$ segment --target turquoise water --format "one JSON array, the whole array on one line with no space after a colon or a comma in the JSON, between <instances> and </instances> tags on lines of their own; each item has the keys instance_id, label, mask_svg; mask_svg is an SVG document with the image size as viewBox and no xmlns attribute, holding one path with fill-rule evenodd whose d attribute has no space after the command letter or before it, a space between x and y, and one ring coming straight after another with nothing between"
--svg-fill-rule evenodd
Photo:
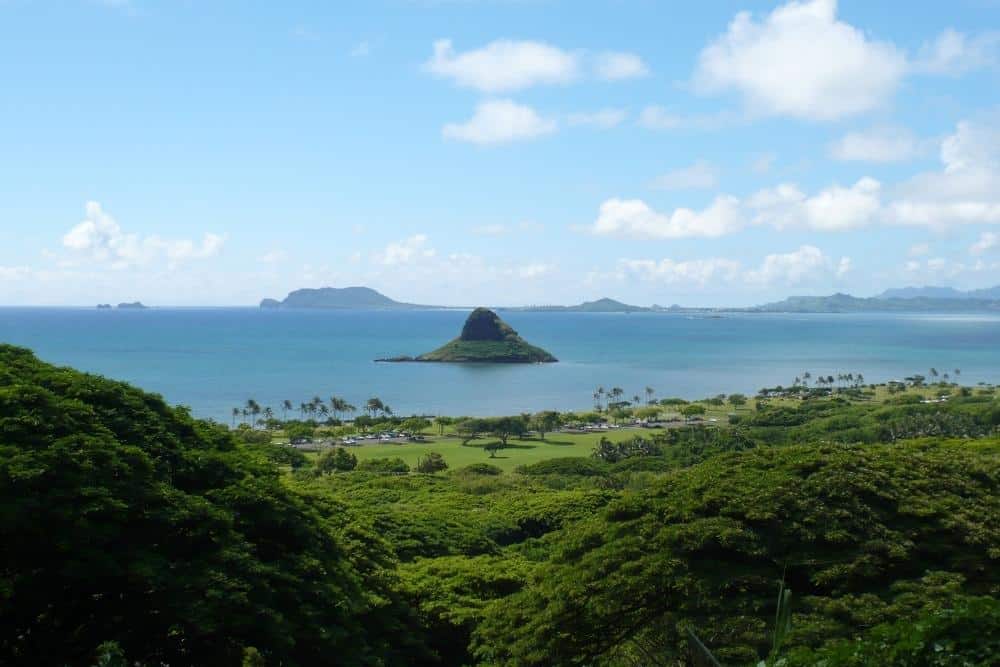
<instances>
[{"instance_id":1,"label":"turquoise water","mask_svg":"<svg viewBox=\"0 0 1000 667\"><path fill-rule=\"evenodd\" d=\"M862 372L868 382L896 379L934 367L942 371L960 367L962 383L1000 382L1000 318L993 316L944 316L887 314L794 315L776 314L728 314L720 318L667 314L501 313L529 342L547 348L561 363L540 365L375 364L373 358L429 351L458 334L467 313L459 311L393 312L262 311L250 308L101 311L94 309L4 308L0 310L0 341L31 347L42 359L125 380L163 395L168 401L190 406L196 415L228 421L231 409L251 397L276 409L284 398L296 405L315 396L341 395L357 406L377 395L399 414L499 414L546 409L586 409L596 386L621 386L629 398L651 385L659 396L698 398L721 393L751 393L763 386L786 384L806 370L819 375Z\"/></svg>"}]
</instances>

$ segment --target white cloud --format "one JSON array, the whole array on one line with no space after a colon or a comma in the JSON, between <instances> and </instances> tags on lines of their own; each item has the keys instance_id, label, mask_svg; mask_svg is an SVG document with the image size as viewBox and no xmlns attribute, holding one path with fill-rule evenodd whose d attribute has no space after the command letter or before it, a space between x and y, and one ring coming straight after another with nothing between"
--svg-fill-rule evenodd
<instances>
[{"instance_id":1,"label":"white cloud","mask_svg":"<svg viewBox=\"0 0 1000 667\"><path fill-rule=\"evenodd\" d=\"M783 4L758 21L748 12L738 12L724 33L701 52L694 78L697 89L705 93L736 92L741 95L748 110L755 114L788 116L813 120L832 120L880 107L893 93L907 70L906 55L890 43L874 41L857 28L837 19L837 0L808 0Z\"/></svg>"},{"instance_id":2,"label":"white cloud","mask_svg":"<svg viewBox=\"0 0 1000 667\"><path fill-rule=\"evenodd\" d=\"M648 129L661 130L676 129L680 127L684 124L684 118L669 111L661 106L652 105L644 108L640 113L638 122L642 126Z\"/></svg>"},{"instance_id":3,"label":"white cloud","mask_svg":"<svg viewBox=\"0 0 1000 667\"><path fill-rule=\"evenodd\" d=\"M109 262L113 268L123 268L148 264L159 259L166 259L171 268L184 261L208 258L217 255L225 241L225 237L207 232L200 243L187 239L164 239L156 235L141 237L136 234L124 232L116 221L104 211L99 203L91 201L86 204L86 219L67 231L62 240L63 246L73 252L99 262Z\"/></svg>"},{"instance_id":4,"label":"white cloud","mask_svg":"<svg viewBox=\"0 0 1000 667\"><path fill-rule=\"evenodd\" d=\"M847 134L832 144L830 148L831 156L835 159L845 161L890 162L908 160L920 154L920 146L918 140L906 128L892 127L881 127Z\"/></svg>"},{"instance_id":5,"label":"white cloud","mask_svg":"<svg viewBox=\"0 0 1000 667\"><path fill-rule=\"evenodd\" d=\"M376 254L375 260L383 265L394 266L410 264L433 258L436 254L436 250L428 246L428 237L423 234L416 234L404 240L388 244L385 249Z\"/></svg>"},{"instance_id":6,"label":"white cloud","mask_svg":"<svg viewBox=\"0 0 1000 667\"><path fill-rule=\"evenodd\" d=\"M642 77L648 75L649 71L642 58L635 54L624 52L604 52L596 55L594 66L597 76L602 79L612 81Z\"/></svg>"},{"instance_id":7,"label":"white cloud","mask_svg":"<svg viewBox=\"0 0 1000 667\"><path fill-rule=\"evenodd\" d=\"M765 285L783 284L791 285L828 280L832 277L841 277L851 269L851 259L846 257L835 263L815 246L803 245L794 252L771 254L766 256L759 268L744 273L744 279L748 282Z\"/></svg>"},{"instance_id":8,"label":"white cloud","mask_svg":"<svg viewBox=\"0 0 1000 667\"><path fill-rule=\"evenodd\" d=\"M737 279L741 268L738 261L721 258L713 258L678 261L669 258L665 258L658 261L645 259L624 259L619 261L618 270L624 277L633 276L643 281L670 284L686 284L702 286L715 282L731 283Z\"/></svg>"},{"instance_id":9,"label":"white cloud","mask_svg":"<svg viewBox=\"0 0 1000 667\"><path fill-rule=\"evenodd\" d=\"M814 246L804 245L793 252L768 254L756 268L746 268L738 261L719 257L678 261L671 258L658 260L644 259L620 259L612 273L593 273L588 277L592 283L612 279L623 281L634 279L639 281L672 285L684 285L700 287L712 286L716 287L744 285L758 286L814 284L825 284L843 277L851 271L852 263L850 257L843 257L836 262Z\"/></svg>"},{"instance_id":10,"label":"white cloud","mask_svg":"<svg viewBox=\"0 0 1000 667\"><path fill-rule=\"evenodd\" d=\"M660 131L681 129L706 130L713 130L732 125L742 120L739 115L728 111L722 111L710 114L679 115L659 105L648 105L641 110L637 120L638 125L647 129Z\"/></svg>"},{"instance_id":11,"label":"white cloud","mask_svg":"<svg viewBox=\"0 0 1000 667\"><path fill-rule=\"evenodd\" d=\"M554 120L543 118L531 107L518 104L510 100L493 100L479 103L474 114L467 122L446 124L441 132L445 138L485 145L498 144L535 138L554 132L558 126Z\"/></svg>"},{"instance_id":12,"label":"white cloud","mask_svg":"<svg viewBox=\"0 0 1000 667\"><path fill-rule=\"evenodd\" d=\"M748 199L747 205L757 213L754 219L755 224L768 224L779 229L802 226L824 231L840 231L865 226L875 221L881 207L880 200L881 184L872 178L862 178L849 188L834 185L809 198L793 184L782 184L774 188L761 190Z\"/></svg>"},{"instance_id":13,"label":"white cloud","mask_svg":"<svg viewBox=\"0 0 1000 667\"><path fill-rule=\"evenodd\" d=\"M672 190L697 189L706 189L715 187L718 182L718 169L713 165L705 161L697 161L692 165L667 172L655 178L651 186L657 189Z\"/></svg>"},{"instance_id":14,"label":"white cloud","mask_svg":"<svg viewBox=\"0 0 1000 667\"><path fill-rule=\"evenodd\" d=\"M955 133L945 138L941 144L940 157L943 167L941 171L919 174L895 188L893 200L889 209L890 219L900 224L917 225L941 228L956 224L1000 224L1000 112L995 112L978 120L965 120L958 123Z\"/></svg>"},{"instance_id":15,"label":"white cloud","mask_svg":"<svg viewBox=\"0 0 1000 667\"><path fill-rule=\"evenodd\" d=\"M455 51L451 40L443 39L433 42L433 56L424 65L428 71L440 77L452 79L456 84L490 93L513 91L541 84L563 84L571 82L579 76L579 56L542 42L499 40L492 42L481 48L460 53Z\"/></svg>"},{"instance_id":16,"label":"white cloud","mask_svg":"<svg viewBox=\"0 0 1000 667\"><path fill-rule=\"evenodd\" d=\"M536 262L523 265L517 267L512 271L516 276L522 279L531 280L546 276L552 273L554 269L553 265L545 263Z\"/></svg>"},{"instance_id":17,"label":"white cloud","mask_svg":"<svg viewBox=\"0 0 1000 667\"><path fill-rule=\"evenodd\" d=\"M969 252L974 255L980 255L996 249L1000 249L1000 234L992 232L982 232L978 240L969 247Z\"/></svg>"},{"instance_id":18,"label":"white cloud","mask_svg":"<svg viewBox=\"0 0 1000 667\"><path fill-rule=\"evenodd\" d=\"M1000 31L991 31L975 36L969 36L950 28L943 31L934 42L924 45L912 66L914 71L922 73L956 75L973 70L996 65L1000 48Z\"/></svg>"},{"instance_id":19,"label":"white cloud","mask_svg":"<svg viewBox=\"0 0 1000 667\"><path fill-rule=\"evenodd\" d=\"M930 254L931 250L929 243L919 243L911 246L908 251L908 255L911 257L921 257Z\"/></svg>"},{"instance_id":20,"label":"white cloud","mask_svg":"<svg viewBox=\"0 0 1000 667\"><path fill-rule=\"evenodd\" d=\"M368 40L363 40L355 45L350 52L351 57L365 57L371 54L371 45Z\"/></svg>"},{"instance_id":21,"label":"white cloud","mask_svg":"<svg viewBox=\"0 0 1000 667\"><path fill-rule=\"evenodd\" d=\"M620 125L626 118L628 114L625 110L621 109L608 108L599 110L595 112L581 112L569 114L567 118L568 124L572 126L586 126L595 127L601 129L609 129Z\"/></svg>"},{"instance_id":22,"label":"white cloud","mask_svg":"<svg viewBox=\"0 0 1000 667\"><path fill-rule=\"evenodd\" d=\"M713 238L722 236L740 229L744 222L739 209L739 201L732 197L723 195L716 198L706 209L699 211L686 208L678 208L668 215L655 211L641 200L610 199L601 204L598 218L589 229L593 234L648 239L669 239L693 237Z\"/></svg>"}]
</instances>

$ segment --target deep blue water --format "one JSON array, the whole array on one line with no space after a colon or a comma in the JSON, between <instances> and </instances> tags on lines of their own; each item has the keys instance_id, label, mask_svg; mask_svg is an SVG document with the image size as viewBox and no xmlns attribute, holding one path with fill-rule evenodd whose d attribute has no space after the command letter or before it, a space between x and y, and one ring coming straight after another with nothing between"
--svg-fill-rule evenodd
<instances>
[{"instance_id":1,"label":"deep blue water","mask_svg":"<svg viewBox=\"0 0 1000 667\"><path fill-rule=\"evenodd\" d=\"M369 396L379 396L399 414L499 414L546 409L589 409L595 386L621 386L629 397L652 385L658 397L698 398L725 392L754 393L759 387L786 384L807 369L815 376L861 371L869 382L927 373L931 365L943 371L960 368L962 383L1000 382L1000 318L993 316L947 316L880 314L799 315L769 314L728 314L719 319L672 314L597 314L505 312L500 314L528 340L551 351L561 363L540 365L375 364L375 357L428 352L456 335L468 313L459 311L386 312L263 311L249 308L100 311L95 309L1 308L0 341L31 347L44 360L125 380L192 408L196 415L228 421L231 409L251 397L276 409L284 398L296 405L315 396L341 395L360 407Z\"/></svg>"}]
</instances>

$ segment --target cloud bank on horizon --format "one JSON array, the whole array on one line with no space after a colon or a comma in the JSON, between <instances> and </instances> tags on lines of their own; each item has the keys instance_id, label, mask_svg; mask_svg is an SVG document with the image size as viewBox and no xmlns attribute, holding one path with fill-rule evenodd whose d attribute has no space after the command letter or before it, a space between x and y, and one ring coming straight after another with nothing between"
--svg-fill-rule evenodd
<instances>
[{"instance_id":1,"label":"cloud bank on horizon","mask_svg":"<svg viewBox=\"0 0 1000 667\"><path fill-rule=\"evenodd\" d=\"M39 8L16 3L0 6L13 38L0 45L5 61L28 63L7 85L16 104L0 109L0 131L10 156L4 168L7 243L0 251L0 286L8 304L77 304L134 299L163 304L238 304L305 286L367 284L404 301L445 304L574 302L606 295L632 302L746 306L798 293L849 291L864 295L907 283L980 287L1000 283L1000 7L981 6L915 7L901 23L865 3L809 0L761 4L733 13L718 7L547 7L534 3L418 3L337 13L318 1L271 7L224 6L185 35L186 53L170 57L179 27L199 9L165 2L94 3L81 1L53 18ZM35 37L44 30L63 38L45 54Z\"/></svg>"}]
</instances>

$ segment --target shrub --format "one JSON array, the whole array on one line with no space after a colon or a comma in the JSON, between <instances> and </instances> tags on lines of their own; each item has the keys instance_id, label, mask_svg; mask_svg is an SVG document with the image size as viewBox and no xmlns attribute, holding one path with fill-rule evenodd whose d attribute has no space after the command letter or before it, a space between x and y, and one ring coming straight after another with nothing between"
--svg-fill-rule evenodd
<instances>
[{"instance_id":1,"label":"shrub","mask_svg":"<svg viewBox=\"0 0 1000 667\"><path fill-rule=\"evenodd\" d=\"M416 465L416 470L421 473L430 474L445 470L449 467L441 454L436 452L428 452L426 456L420 458Z\"/></svg>"},{"instance_id":2,"label":"shrub","mask_svg":"<svg viewBox=\"0 0 1000 667\"><path fill-rule=\"evenodd\" d=\"M395 457L393 458L376 458L361 461L357 466L357 470L361 471L384 474L405 474L410 472L410 467L401 458Z\"/></svg>"},{"instance_id":3,"label":"shrub","mask_svg":"<svg viewBox=\"0 0 1000 667\"><path fill-rule=\"evenodd\" d=\"M487 463L473 463L459 470L458 472L474 475L499 476L503 472L501 468Z\"/></svg>"}]
</instances>

